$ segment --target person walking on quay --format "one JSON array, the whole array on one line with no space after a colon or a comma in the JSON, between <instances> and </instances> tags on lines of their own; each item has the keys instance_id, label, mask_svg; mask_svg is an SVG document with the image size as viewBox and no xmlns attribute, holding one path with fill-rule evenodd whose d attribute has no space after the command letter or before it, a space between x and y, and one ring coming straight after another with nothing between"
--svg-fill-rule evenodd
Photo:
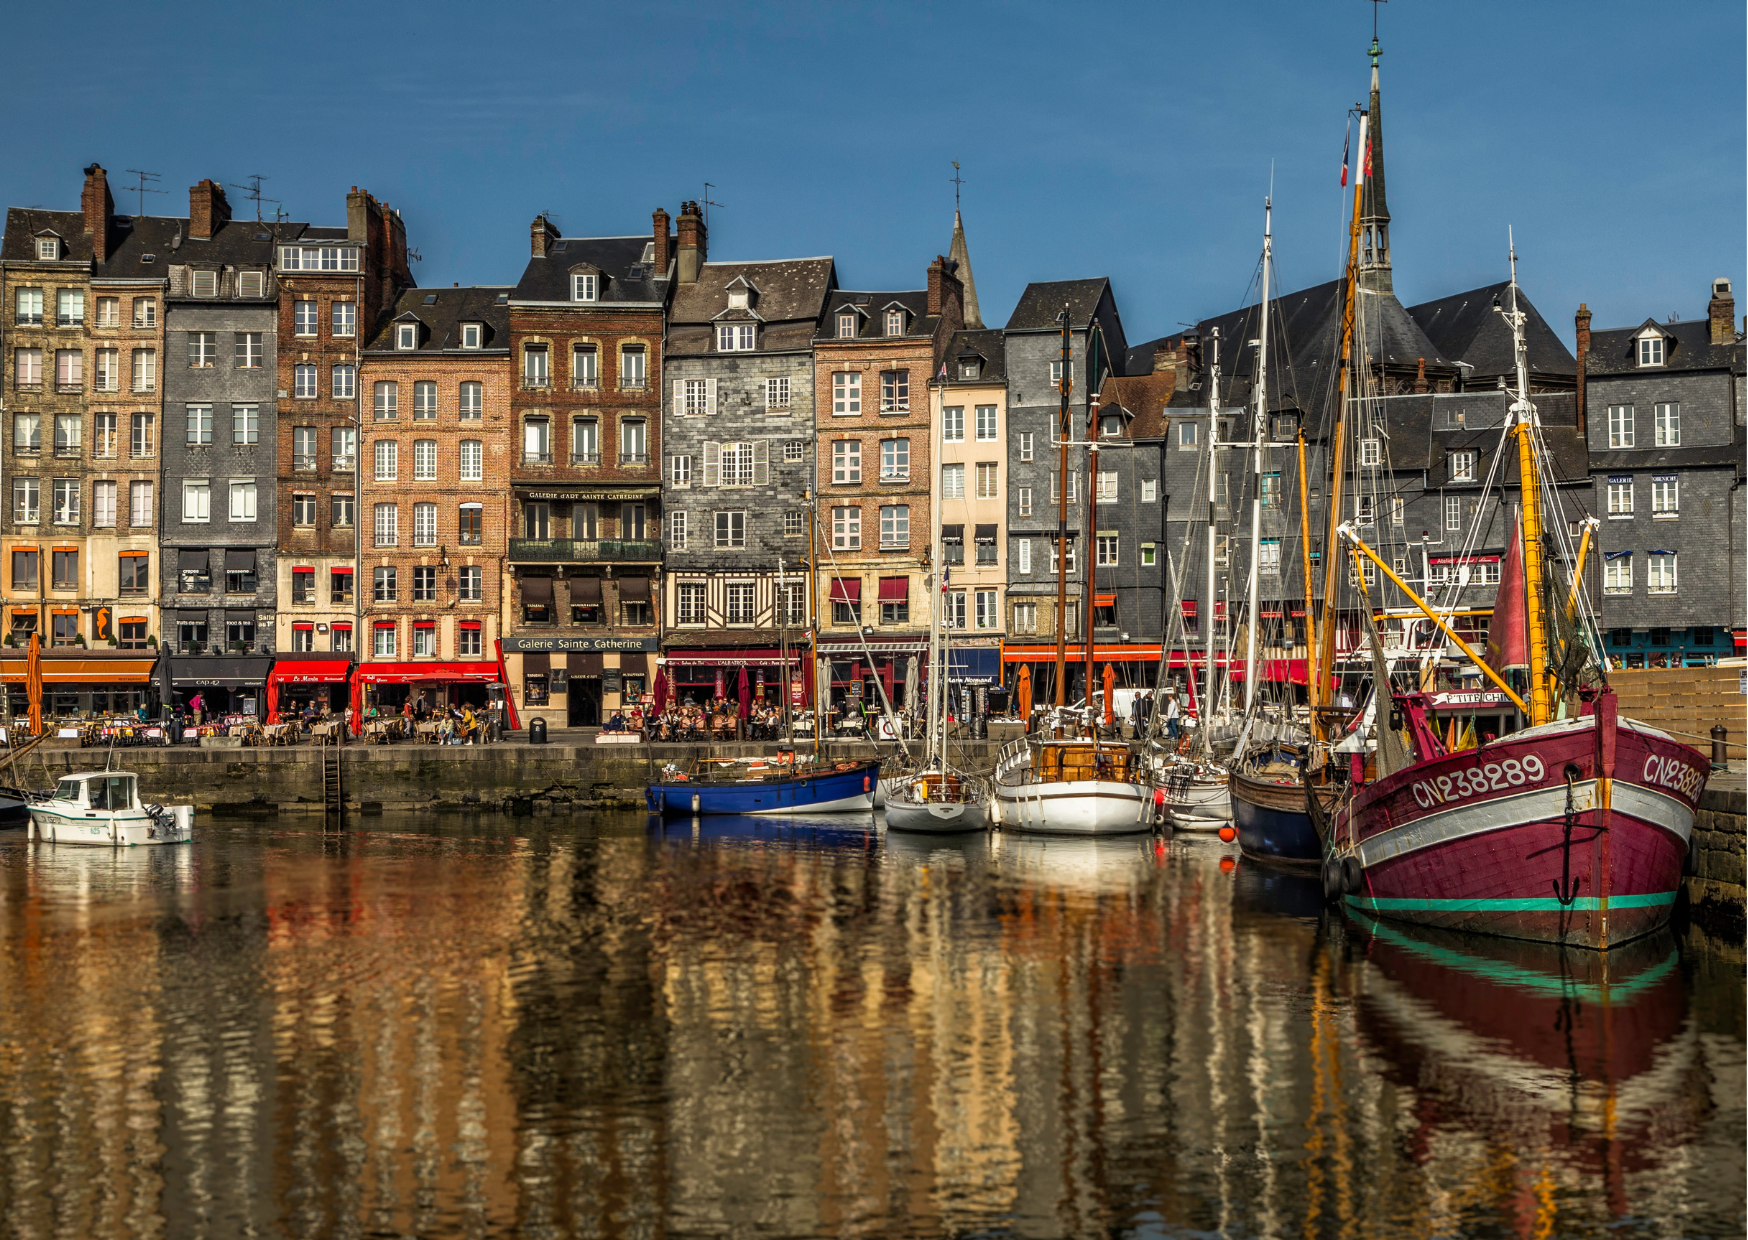
<instances>
[{"instance_id":1,"label":"person walking on quay","mask_svg":"<svg viewBox=\"0 0 1748 1240\"><path fill-rule=\"evenodd\" d=\"M200 726L204 721L204 700L203 695L197 692L188 703L190 711L196 727Z\"/></svg>"},{"instance_id":2,"label":"person walking on quay","mask_svg":"<svg viewBox=\"0 0 1748 1240\"><path fill-rule=\"evenodd\" d=\"M1168 739L1175 742L1179 736L1179 719L1180 711L1175 689L1168 689L1164 711Z\"/></svg>"}]
</instances>

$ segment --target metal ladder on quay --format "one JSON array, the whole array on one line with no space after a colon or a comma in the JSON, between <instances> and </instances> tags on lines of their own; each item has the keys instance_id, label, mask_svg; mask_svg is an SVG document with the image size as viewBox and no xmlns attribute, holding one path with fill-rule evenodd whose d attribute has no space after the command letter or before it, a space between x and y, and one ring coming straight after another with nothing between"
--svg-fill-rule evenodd
<instances>
[{"instance_id":1,"label":"metal ladder on quay","mask_svg":"<svg viewBox=\"0 0 1748 1240\"><path fill-rule=\"evenodd\" d=\"M341 749L338 745L321 747L323 789L324 827L331 823L337 827L343 827L345 812Z\"/></svg>"}]
</instances>

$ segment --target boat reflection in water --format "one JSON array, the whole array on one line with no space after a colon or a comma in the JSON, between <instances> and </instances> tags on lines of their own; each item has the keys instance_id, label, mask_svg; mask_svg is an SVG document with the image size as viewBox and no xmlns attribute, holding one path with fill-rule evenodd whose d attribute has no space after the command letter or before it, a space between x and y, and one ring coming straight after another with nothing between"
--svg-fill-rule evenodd
<instances>
[{"instance_id":1,"label":"boat reflection in water","mask_svg":"<svg viewBox=\"0 0 1748 1240\"><path fill-rule=\"evenodd\" d=\"M1604 1225L1630 1214L1657 1216L1683 1148L1698 1135L1710 1109L1708 1078L1675 941L1666 931L1604 953L1460 934L1356 917L1366 962L1353 980L1359 1035L1396 1085L1408 1093L1404 1134L1412 1156L1458 1201L1486 1180L1497 1193L1508 1178L1523 1234L1568 1234L1574 1227ZM1464 1231L1461 1219L1451 1219L1449 1235ZM1501 1165L1501 1151L1511 1151L1510 1166Z\"/></svg>"},{"instance_id":2,"label":"boat reflection in water","mask_svg":"<svg viewBox=\"0 0 1748 1240\"><path fill-rule=\"evenodd\" d=\"M870 811L857 814L777 815L706 815L689 819L649 815L649 828L652 835L667 841L747 841L789 845L810 843L816 847L871 847L876 839L875 821Z\"/></svg>"}]
</instances>

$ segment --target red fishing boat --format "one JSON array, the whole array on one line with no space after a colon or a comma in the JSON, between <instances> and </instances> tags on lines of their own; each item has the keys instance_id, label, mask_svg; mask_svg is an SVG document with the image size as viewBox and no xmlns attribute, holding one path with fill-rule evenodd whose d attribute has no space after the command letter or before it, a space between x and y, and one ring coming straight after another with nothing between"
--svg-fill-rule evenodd
<instances>
[{"instance_id":1,"label":"red fishing boat","mask_svg":"<svg viewBox=\"0 0 1748 1240\"><path fill-rule=\"evenodd\" d=\"M1394 702L1394 721L1378 714L1377 781L1354 791L1336 813L1324 874L1325 890L1360 911L1421 924L1601 949L1651 932L1668 922L1678 892L1696 810L1711 768L1700 752L1651 726L1618 717L1613 691L1601 680L1594 625L1582 612L1582 569L1595 522L1588 522L1570 568L1571 590L1563 602L1550 598L1544 542L1563 542L1564 524L1545 522L1541 433L1528 392L1522 315L1517 309L1514 254L1510 309L1497 307L1514 328L1519 380L1506 434L1517 440L1521 506L1517 535L1506 555L1483 660L1361 540L1350 523L1341 535L1394 581L1528 718L1530 727L1476 747L1449 751L1430 724L1425 694L1393 692L1379 656L1378 700ZM1522 669L1521 694L1506 677Z\"/></svg>"}]
</instances>

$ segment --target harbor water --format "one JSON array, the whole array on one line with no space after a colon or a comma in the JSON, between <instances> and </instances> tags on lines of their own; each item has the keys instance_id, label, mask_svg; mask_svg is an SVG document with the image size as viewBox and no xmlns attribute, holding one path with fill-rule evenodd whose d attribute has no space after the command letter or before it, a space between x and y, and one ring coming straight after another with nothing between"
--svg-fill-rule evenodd
<instances>
[{"instance_id":1,"label":"harbor water","mask_svg":"<svg viewBox=\"0 0 1748 1240\"><path fill-rule=\"evenodd\" d=\"M0 840L0 1237L811 1237L816 1236L1725 1237L1744 1231L1744 1000L1741 951L1669 932L1608 956L1420 932L1325 910L1312 882L1254 867L1216 839L905 838L870 818L668 821L617 814L551 818L387 815L324 832L319 822L201 821L193 845L113 851Z\"/></svg>"}]
</instances>

